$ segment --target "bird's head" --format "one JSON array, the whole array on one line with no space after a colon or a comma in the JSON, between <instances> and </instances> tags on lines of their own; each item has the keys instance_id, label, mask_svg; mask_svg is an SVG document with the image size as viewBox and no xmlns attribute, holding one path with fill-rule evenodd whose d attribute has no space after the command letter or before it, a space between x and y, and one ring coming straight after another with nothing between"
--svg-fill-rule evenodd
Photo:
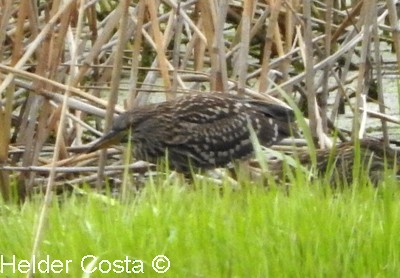
<instances>
[{"instance_id":1,"label":"bird's head","mask_svg":"<svg viewBox=\"0 0 400 278\"><path fill-rule=\"evenodd\" d=\"M100 138L91 145L88 152L92 152L100 149L104 149L124 141L127 141L131 128L135 123L135 118L133 113L129 112L125 112L114 119L112 128L107 132Z\"/></svg>"}]
</instances>

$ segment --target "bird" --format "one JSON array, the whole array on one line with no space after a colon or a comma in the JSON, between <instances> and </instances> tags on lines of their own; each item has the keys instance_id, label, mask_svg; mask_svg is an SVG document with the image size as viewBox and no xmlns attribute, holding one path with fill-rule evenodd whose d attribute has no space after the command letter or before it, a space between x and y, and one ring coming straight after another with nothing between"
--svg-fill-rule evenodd
<instances>
[{"instance_id":1,"label":"bird","mask_svg":"<svg viewBox=\"0 0 400 278\"><path fill-rule=\"evenodd\" d=\"M317 166L319 175L323 175L327 173L331 173L330 176L331 184L336 185L340 183L348 185L352 184L356 179L363 178L368 178L372 185L378 185L385 177L385 170L389 169L394 170L396 180L397 178L398 164L399 158L396 151L392 148L385 145L382 141L372 138L365 138L356 143L352 141L341 143L332 150L322 150L317 152ZM358 167L359 171L354 172L354 167ZM367 176L361 176L365 173Z\"/></svg>"},{"instance_id":2,"label":"bird","mask_svg":"<svg viewBox=\"0 0 400 278\"><path fill-rule=\"evenodd\" d=\"M290 157L296 157L299 163L294 165L301 165L307 170L309 169L314 171L315 177L327 178L329 184L333 187L339 187L343 185L350 185L357 179L361 178L368 179L372 185L377 186L385 177L386 170L393 171L395 179L400 179L400 154L390 146L386 146L383 142L374 138L365 138L356 143L352 141L342 142L336 145L331 149L317 149L315 155L315 160L307 149L294 154ZM287 169L283 160L270 160L268 167L270 174L278 179L285 179ZM356 164L359 171L358 173L353 171Z\"/></svg>"},{"instance_id":3,"label":"bird","mask_svg":"<svg viewBox=\"0 0 400 278\"><path fill-rule=\"evenodd\" d=\"M274 104L261 100L222 93L198 93L189 94L159 103L139 106L122 113L114 119L111 129L89 147L89 152L106 148L113 144L126 141L130 139L132 143L133 155L136 160L142 160L152 163L157 163L162 157L167 159L169 167L178 172L188 173L194 170L207 170L225 166L231 162L250 158L254 151L251 128L253 130L260 144L264 146L270 146L292 135L295 115L292 109L282 105Z\"/></svg>"}]
</instances>

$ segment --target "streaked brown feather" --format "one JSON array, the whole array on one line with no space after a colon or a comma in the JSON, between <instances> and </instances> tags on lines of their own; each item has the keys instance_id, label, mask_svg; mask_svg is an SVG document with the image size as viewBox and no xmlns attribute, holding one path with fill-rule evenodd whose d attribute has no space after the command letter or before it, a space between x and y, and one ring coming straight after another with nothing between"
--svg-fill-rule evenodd
<instances>
[{"instance_id":1,"label":"streaked brown feather","mask_svg":"<svg viewBox=\"0 0 400 278\"><path fill-rule=\"evenodd\" d=\"M253 128L261 144L267 146L271 145L292 134L290 124L295 118L292 110L262 101L215 93L213 94L203 94L189 95L158 104L138 107L131 111L126 112L117 117L109 134L127 133L131 129L134 149L134 155L136 159L156 162L160 157L164 157L167 149L170 166L178 171L187 172L191 167L205 169L224 166L231 161L246 158L252 154L253 148L250 138L249 123ZM102 138L90 149L95 150L102 146ZM105 139L111 136L106 134Z\"/></svg>"}]
</instances>

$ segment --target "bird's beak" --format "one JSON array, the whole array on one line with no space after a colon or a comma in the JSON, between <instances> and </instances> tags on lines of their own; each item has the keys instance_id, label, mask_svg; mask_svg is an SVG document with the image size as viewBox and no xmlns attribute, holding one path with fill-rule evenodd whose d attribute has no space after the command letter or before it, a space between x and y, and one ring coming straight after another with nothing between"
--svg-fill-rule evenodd
<instances>
[{"instance_id":1,"label":"bird's beak","mask_svg":"<svg viewBox=\"0 0 400 278\"><path fill-rule=\"evenodd\" d=\"M119 142L120 140L123 136L123 132L120 132L115 130L111 130L98 140L91 145L88 150L89 153L92 152L96 151L100 149L104 149Z\"/></svg>"}]
</instances>

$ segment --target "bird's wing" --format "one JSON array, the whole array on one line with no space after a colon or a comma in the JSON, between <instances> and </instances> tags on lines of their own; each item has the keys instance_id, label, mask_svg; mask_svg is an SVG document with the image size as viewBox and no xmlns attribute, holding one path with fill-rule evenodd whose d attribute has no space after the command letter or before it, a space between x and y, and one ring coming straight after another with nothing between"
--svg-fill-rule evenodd
<instances>
[{"instance_id":1,"label":"bird's wing","mask_svg":"<svg viewBox=\"0 0 400 278\"><path fill-rule=\"evenodd\" d=\"M253 149L252 143L250 137L249 125L251 125L263 145L270 145L278 141L283 137L290 135L290 130L288 126L288 122L293 121L292 111L284 107L259 101L235 98L219 98L217 97L207 98L202 97L197 101L190 100L190 102L178 104L175 108L174 113L175 125L174 132L170 131L168 138L163 138L170 156L190 156L199 165L223 165L233 159L238 159L246 157L252 153Z\"/></svg>"},{"instance_id":2,"label":"bird's wing","mask_svg":"<svg viewBox=\"0 0 400 278\"><path fill-rule=\"evenodd\" d=\"M224 117L208 123L201 123L179 122L179 132L169 140L165 140L170 156L176 158L180 156L191 159L194 165L201 167L207 165L224 166L228 162L234 159L238 159L246 157L252 153L253 148L250 138L247 118L243 115L235 114L228 117Z\"/></svg>"},{"instance_id":3,"label":"bird's wing","mask_svg":"<svg viewBox=\"0 0 400 278\"><path fill-rule=\"evenodd\" d=\"M215 96L209 97L199 96L195 96L191 98L186 98L180 99L178 103L174 106L174 116L179 122L183 121L188 123L199 124L206 124L221 120L227 117L229 118L238 102L230 98L224 97Z\"/></svg>"}]
</instances>

